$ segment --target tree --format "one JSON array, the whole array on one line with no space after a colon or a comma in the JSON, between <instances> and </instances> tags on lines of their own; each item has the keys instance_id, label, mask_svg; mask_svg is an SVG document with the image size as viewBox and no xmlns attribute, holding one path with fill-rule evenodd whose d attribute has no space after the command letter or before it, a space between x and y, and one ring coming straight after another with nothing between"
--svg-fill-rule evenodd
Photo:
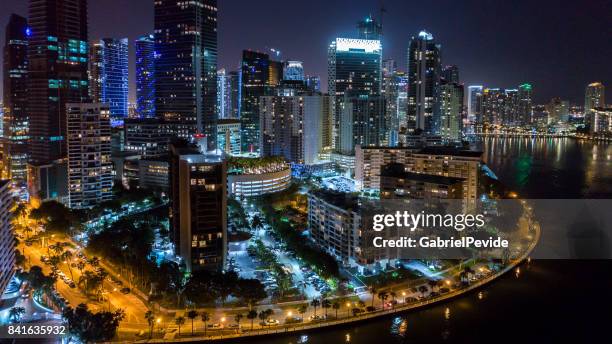
<instances>
[{"instance_id":1,"label":"tree","mask_svg":"<svg viewBox=\"0 0 612 344\"><path fill-rule=\"evenodd\" d=\"M328 309L332 306L331 301L327 299L323 299L321 302L321 307L324 308L325 312L325 318L327 318L327 313Z\"/></svg>"},{"instance_id":2,"label":"tree","mask_svg":"<svg viewBox=\"0 0 612 344\"><path fill-rule=\"evenodd\" d=\"M260 320L261 320L263 325L266 325L265 321L268 317L267 313L263 310L259 312L258 316Z\"/></svg>"},{"instance_id":3,"label":"tree","mask_svg":"<svg viewBox=\"0 0 612 344\"><path fill-rule=\"evenodd\" d=\"M372 302L371 306L373 307L374 306L375 294L377 291L377 289L373 284L370 288L371 298L372 296Z\"/></svg>"},{"instance_id":4,"label":"tree","mask_svg":"<svg viewBox=\"0 0 612 344\"><path fill-rule=\"evenodd\" d=\"M82 276L83 273L84 268L85 270L86 265L84 261L80 260L79 260L76 265L76 267L79 271Z\"/></svg>"},{"instance_id":5,"label":"tree","mask_svg":"<svg viewBox=\"0 0 612 344\"><path fill-rule=\"evenodd\" d=\"M418 290L424 298L425 293L428 291L428 288L423 285L421 285L418 289Z\"/></svg>"},{"instance_id":6,"label":"tree","mask_svg":"<svg viewBox=\"0 0 612 344\"><path fill-rule=\"evenodd\" d=\"M266 298L267 294L263 285L259 280L253 279L240 279L237 283L235 291L233 293L237 298L241 299L244 303L248 305L250 311L257 302L258 302Z\"/></svg>"},{"instance_id":7,"label":"tree","mask_svg":"<svg viewBox=\"0 0 612 344\"><path fill-rule=\"evenodd\" d=\"M68 331L67 332L77 337L84 343L97 342L104 342L109 341L115 337L119 323L124 319L125 315L124 311L120 309L113 312L106 312L92 313L85 304L79 304L75 309L68 307L64 308L62 315L66 322Z\"/></svg>"},{"instance_id":8,"label":"tree","mask_svg":"<svg viewBox=\"0 0 612 344\"><path fill-rule=\"evenodd\" d=\"M427 282L430 287L432 292L433 292L435 287L438 286L438 282L436 280L430 279L431 280L427 280L429 281Z\"/></svg>"},{"instance_id":9,"label":"tree","mask_svg":"<svg viewBox=\"0 0 612 344\"><path fill-rule=\"evenodd\" d=\"M317 308L321 303L321 301L319 299L315 298L312 301L311 299L310 305L313 306L314 310L314 316L316 319L317 313Z\"/></svg>"},{"instance_id":10,"label":"tree","mask_svg":"<svg viewBox=\"0 0 612 344\"><path fill-rule=\"evenodd\" d=\"M388 292L384 291L380 291L378 294L378 297L381 301L383 311L385 308L385 302L388 297Z\"/></svg>"},{"instance_id":11,"label":"tree","mask_svg":"<svg viewBox=\"0 0 612 344\"><path fill-rule=\"evenodd\" d=\"M198 316L198 312L195 310L191 310L187 312L187 316L191 321L191 333L193 336L194 332L194 319Z\"/></svg>"},{"instance_id":12,"label":"tree","mask_svg":"<svg viewBox=\"0 0 612 344\"><path fill-rule=\"evenodd\" d=\"M240 327L240 323L243 317L243 315L239 313L234 316L234 320L238 326L239 329Z\"/></svg>"},{"instance_id":13,"label":"tree","mask_svg":"<svg viewBox=\"0 0 612 344\"><path fill-rule=\"evenodd\" d=\"M207 326L207 322L210 321L210 315L208 312L204 311L203 310L200 314L201 321L204 323L204 334L206 337Z\"/></svg>"},{"instance_id":14,"label":"tree","mask_svg":"<svg viewBox=\"0 0 612 344\"><path fill-rule=\"evenodd\" d=\"M181 327L185 322L185 318L181 316L180 316L176 318L175 319L175 323L178 327L178 334L180 337L180 333Z\"/></svg>"},{"instance_id":15,"label":"tree","mask_svg":"<svg viewBox=\"0 0 612 344\"><path fill-rule=\"evenodd\" d=\"M22 317L26 312L26 309L23 307L11 307L9 311L9 319L11 319L11 321L15 323L20 321Z\"/></svg>"},{"instance_id":16,"label":"tree","mask_svg":"<svg viewBox=\"0 0 612 344\"><path fill-rule=\"evenodd\" d=\"M307 310L309 306L307 305L309 304L303 304L299 306L298 307L298 313L302 315L302 320L303 322L303 317Z\"/></svg>"},{"instance_id":17,"label":"tree","mask_svg":"<svg viewBox=\"0 0 612 344\"><path fill-rule=\"evenodd\" d=\"M334 301L336 302L333 302L332 307L335 311L335 316L337 320L338 317L338 310L339 310L341 306L339 302L338 301Z\"/></svg>"},{"instance_id":18,"label":"tree","mask_svg":"<svg viewBox=\"0 0 612 344\"><path fill-rule=\"evenodd\" d=\"M252 309L247 313L246 317L251 321L251 330L253 330L253 325L254 319L256 319L258 315L257 311Z\"/></svg>"},{"instance_id":19,"label":"tree","mask_svg":"<svg viewBox=\"0 0 612 344\"><path fill-rule=\"evenodd\" d=\"M392 307L394 310L395 306L395 302L396 304L395 300L397 296L397 295L394 291L390 291L392 292L389 292L390 297L391 297L393 302L392 303Z\"/></svg>"},{"instance_id":20,"label":"tree","mask_svg":"<svg viewBox=\"0 0 612 344\"><path fill-rule=\"evenodd\" d=\"M149 328L149 338L152 338L153 327L155 322L155 318L153 312L150 310L146 312L144 316L147 321Z\"/></svg>"},{"instance_id":21,"label":"tree","mask_svg":"<svg viewBox=\"0 0 612 344\"><path fill-rule=\"evenodd\" d=\"M251 227L254 229L257 229L261 227L262 223L261 219L258 215L254 215L251 223Z\"/></svg>"},{"instance_id":22,"label":"tree","mask_svg":"<svg viewBox=\"0 0 612 344\"><path fill-rule=\"evenodd\" d=\"M358 308L353 308L352 311L353 316L356 316L360 314L361 312L362 314L362 309Z\"/></svg>"}]
</instances>

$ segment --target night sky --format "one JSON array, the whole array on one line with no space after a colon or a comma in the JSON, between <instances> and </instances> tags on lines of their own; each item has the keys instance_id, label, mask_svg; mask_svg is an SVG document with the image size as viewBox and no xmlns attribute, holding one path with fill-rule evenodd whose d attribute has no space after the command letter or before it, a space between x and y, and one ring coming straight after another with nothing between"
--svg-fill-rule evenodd
<instances>
[{"instance_id":1,"label":"night sky","mask_svg":"<svg viewBox=\"0 0 612 344\"><path fill-rule=\"evenodd\" d=\"M523 82L531 82L534 87L534 97L537 103L547 102L551 97L558 96L582 104L586 84L593 81L602 81L608 88L608 94L612 94L612 1L602 0L561 1L543 0L482 1L462 0L437 0L427 1L385 0L383 52L385 58L395 58L401 71L406 69L406 51L410 37L423 29L432 32L437 42L442 44L443 64L459 65L461 81L467 84L482 84L486 86L512 88ZM374 0L283 0L219 0L219 67L233 69L238 66L242 49L266 50L273 47L282 50L282 58L303 60L307 75L321 75L323 85L327 84L327 47L333 38L339 36L351 37L356 35L355 23L370 13L378 17L380 1ZM133 99L133 38L153 31L153 0L89 0L89 40L105 37L128 37L130 41L130 99ZM0 39L4 46L4 31L10 12L27 16L28 0L1 0Z\"/></svg>"}]
</instances>

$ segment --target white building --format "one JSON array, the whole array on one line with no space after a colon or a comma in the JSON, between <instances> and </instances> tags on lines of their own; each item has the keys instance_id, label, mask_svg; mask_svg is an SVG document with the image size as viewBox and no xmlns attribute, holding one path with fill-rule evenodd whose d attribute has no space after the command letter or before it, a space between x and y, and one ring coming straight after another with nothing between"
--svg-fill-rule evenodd
<instances>
[{"instance_id":1,"label":"white building","mask_svg":"<svg viewBox=\"0 0 612 344\"><path fill-rule=\"evenodd\" d=\"M67 136L68 158L68 177L69 207L74 208L88 208L112 198L112 184L111 140L110 117L110 110L108 105L100 103L67 103Z\"/></svg>"},{"instance_id":2,"label":"white building","mask_svg":"<svg viewBox=\"0 0 612 344\"><path fill-rule=\"evenodd\" d=\"M11 279L14 273L15 257L15 243L11 221L11 209L13 205L13 197L10 190L10 180L0 180L0 294L1 296Z\"/></svg>"}]
</instances>

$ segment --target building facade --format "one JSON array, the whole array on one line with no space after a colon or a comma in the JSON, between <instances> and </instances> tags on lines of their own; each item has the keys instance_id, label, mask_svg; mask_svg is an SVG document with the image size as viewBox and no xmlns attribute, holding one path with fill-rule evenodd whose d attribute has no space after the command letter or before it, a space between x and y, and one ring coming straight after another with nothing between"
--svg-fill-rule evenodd
<instances>
[{"instance_id":1,"label":"building facade","mask_svg":"<svg viewBox=\"0 0 612 344\"><path fill-rule=\"evenodd\" d=\"M3 294L15 272L15 240L11 218L12 220L11 212L14 202L10 188L10 180L0 180L0 294Z\"/></svg>"},{"instance_id":2,"label":"building facade","mask_svg":"<svg viewBox=\"0 0 612 344\"><path fill-rule=\"evenodd\" d=\"M384 165L381 171L380 182L380 195L381 199L400 199L404 198L411 199L463 199L463 179L436 175L431 175L419 173L407 172L404 165L397 164Z\"/></svg>"},{"instance_id":3,"label":"building facade","mask_svg":"<svg viewBox=\"0 0 612 344\"><path fill-rule=\"evenodd\" d=\"M585 92L585 98L584 111L585 115L595 108L600 107L606 107L605 98L605 86L600 82L594 82L587 85Z\"/></svg>"},{"instance_id":4,"label":"building facade","mask_svg":"<svg viewBox=\"0 0 612 344\"><path fill-rule=\"evenodd\" d=\"M107 104L97 103L67 103L67 117L68 169L68 177L69 207L78 209L85 208L90 208L112 198L112 189L113 183L111 153L111 129L110 108Z\"/></svg>"},{"instance_id":5,"label":"building facade","mask_svg":"<svg viewBox=\"0 0 612 344\"><path fill-rule=\"evenodd\" d=\"M2 141L2 164L5 170L0 172L0 178L5 177L18 184L23 184L27 178L28 147L29 135L29 117L27 109L28 89L28 61L27 57L28 37L28 28L26 18L12 14L6 27L5 36L5 43L3 53L3 107L2 128L0 141Z\"/></svg>"},{"instance_id":6,"label":"building facade","mask_svg":"<svg viewBox=\"0 0 612 344\"><path fill-rule=\"evenodd\" d=\"M387 135L386 126L386 105L384 96L359 96L357 97L345 95L340 120L340 128L339 132L340 140L340 145L339 150L344 154L353 154L356 145L367 146L378 146L386 142Z\"/></svg>"},{"instance_id":7,"label":"building facade","mask_svg":"<svg viewBox=\"0 0 612 344\"><path fill-rule=\"evenodd\" d=\"M219 119L217 125L217 143L218 149L223 150L226 154L231 155L239 155L241 151L241 124L239 119L227 118L223 119Z\"/></svg>"},{"instance_id":8,"label":"building facade","mask_svg":"<svg viewBox=\"0 0 612 344\"><path fill-rule=\"evenodd\" d=\"M454 83L443 83L439 86L437 107L436 109L439 113L438 117L440 118L440 130L439 135L445 140L451 142L456 142L462 139L463 116L464 102L463 104L464 94L464 88L462 84Z\"/></svg>"},{"instance_id":9,"label":"building facade","mask_svg":"<svg viewBox=\"0 0 612 344\"><path fill-rule=\"evenodd\" d=\"M255 153L259 151L260 136L260 124L259 105L260 97L265 96L269 91L270 60L268 54L246 50L242 53L241 76L241 103L240 114L242 137L241 136L242 151L245 152Z\"/></svg>"},{"instance_id":10,"label":"building facade","mask_svg":"<svg viewBox=\"0 0 612 344\"><path fill-rule=\"evenodd\" d=\"M155 51L155 39L153 34L142 36L135 40L136 72L136 118L156 118L155 101L155 60L156 56Z\"/></svg>"}]
</instances>

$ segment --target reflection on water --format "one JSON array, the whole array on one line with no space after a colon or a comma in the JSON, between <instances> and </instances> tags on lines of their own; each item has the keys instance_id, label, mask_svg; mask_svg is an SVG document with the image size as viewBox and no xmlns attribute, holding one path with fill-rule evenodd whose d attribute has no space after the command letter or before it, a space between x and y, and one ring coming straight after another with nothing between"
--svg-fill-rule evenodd
<instances>
[{"instance_id":1,"label":"reflection on water","mask_svg":"<svg viewBox=\"0 0 612 344\"><path fill-rule=\"evenodd\" d=\"M528 198L612 198L612 146L608 143L595 143L591 141L577 140L570 138L494 138L488 137L472 146L484 152L483 159L500 179L504 183Z\"/></svg>"}]
</instances>

